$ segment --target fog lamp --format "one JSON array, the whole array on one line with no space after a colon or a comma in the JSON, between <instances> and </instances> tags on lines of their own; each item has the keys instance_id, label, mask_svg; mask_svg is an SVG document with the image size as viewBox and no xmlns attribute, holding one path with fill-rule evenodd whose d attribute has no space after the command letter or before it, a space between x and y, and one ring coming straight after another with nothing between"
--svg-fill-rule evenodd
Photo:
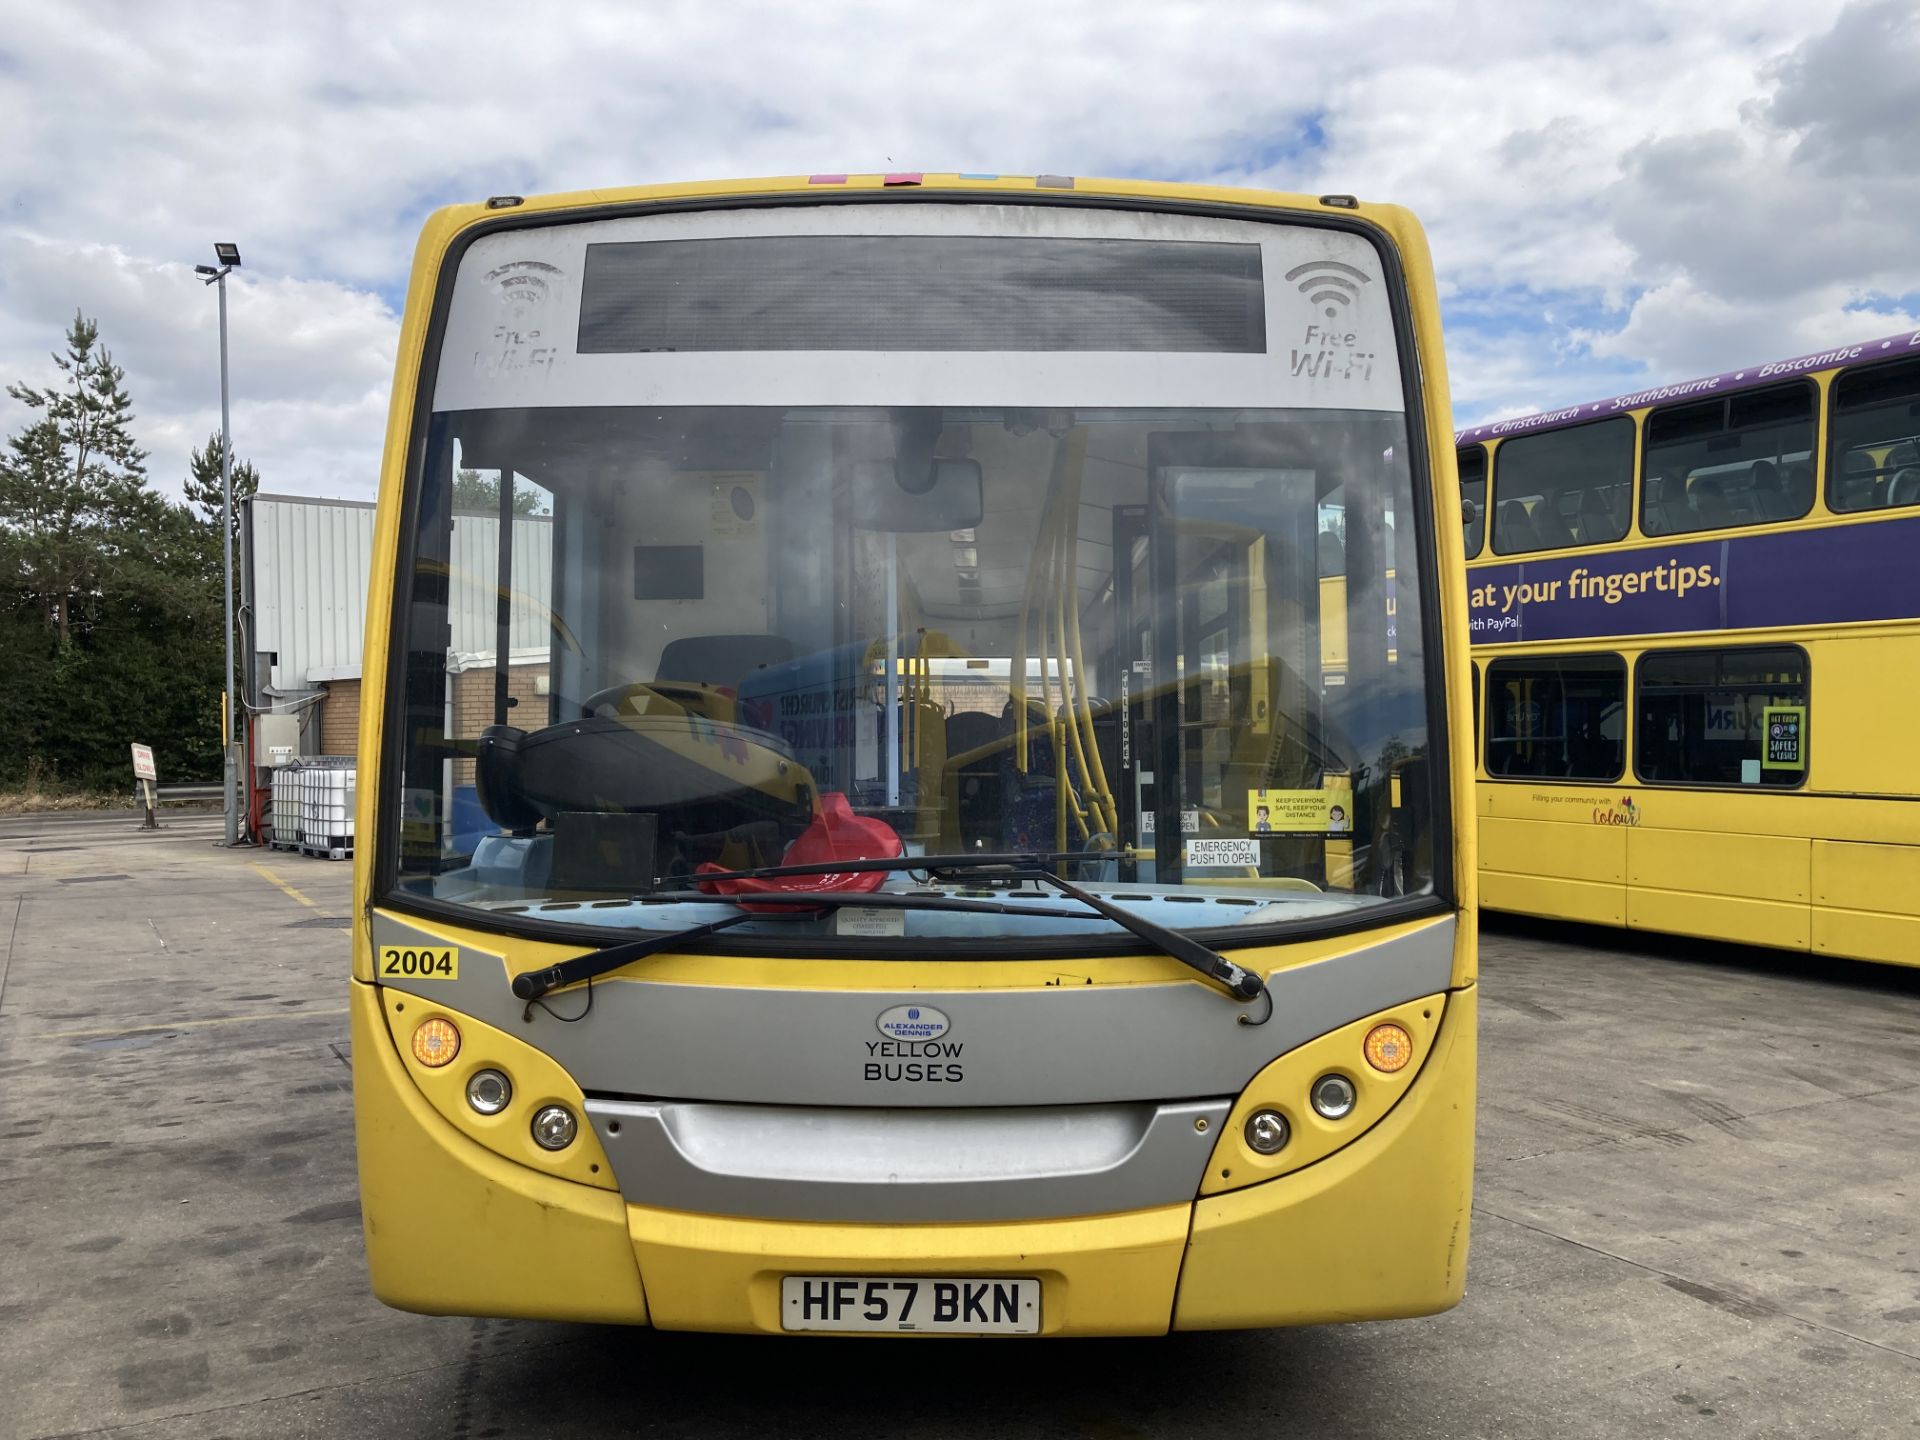
<instances>
[{"instance_id":1,"label":"fog lamp","mask_svg":"<svg viewBox=\"0 0 1920 1440\"><path fill-rule=\"evenodd\" d=\"M1357 1098L1355 1087L1346 1076L1330 1072L1316 1080L1310 1091L1310 1102L1315 1112L1327 1120L1338 1120L1346 1117L1354 1108Z\"/></svg>"},{"instance_id":2,"label":"fog lamp","mask_svg":"<svg viewBox=\"0 0 1920 1440\"><path fill-rule=\"evenodd\" d=\"M488 1068L476 1071L467 1083L466 1093L469 1104L479 1114L489 1116L496 1115L505 1109L511 1100L512 1088L509 1078L500 1070Z\"/></svg>"},{"instance_id":3,"label":"fog lamp","mask_svg":"<svg viewBox=\"0 0 1920 1440\"><path fill-rule=\"evenodd\" d=\"M451 1063L459 1052L461 1038L458 1030L451 1022L437 1016L419 1024L412 1035L411 1048L413 1056L421 1065L431 1068L439 1068Z\"/></svg>"},{"instance_id":4,"label":"fog lamp","mask_svg":"<svg viewBox=\"0 0 1920 1440\"><path fill-rule=\"evenodd\" d=\"M1413 1050L1411 1037L1405 1029L1395 1024L1381 1024L1373 1028L1366 1037L1363 1050L1368 1063L1376 1069L1385 1073L1395 1073L1405 1068L1412 1058Z\"/></svg>"},{"instance_id":5,"label":"fog lamp","mask_svg":"<svg viewBox=\"0 0 1920 1440\"><path fill-rule=\"evenodd\" d=\"M534 1140L541 1147L550 1151L562 1150L572 1143L577 1133L577 1122L571 1111L561 1105L549 1105L541 1108L534 1116L531 1127Z\"/></svg>"},{"instance_id":6,"label":"fog lamp","mask_svg":"<svg viewBox=\"0 0 1920 1440\"><path fill-rule=\"evenodd\" d=\"M1275 1110L1262 1109L1250 1116L1245 1125L1244 1134L1247 1145L1258 1154L1267 1155L1275 1154L1285 1147L1290 1137L1290 1126L1285 1117Z\"/></svg>"}]
</instances>

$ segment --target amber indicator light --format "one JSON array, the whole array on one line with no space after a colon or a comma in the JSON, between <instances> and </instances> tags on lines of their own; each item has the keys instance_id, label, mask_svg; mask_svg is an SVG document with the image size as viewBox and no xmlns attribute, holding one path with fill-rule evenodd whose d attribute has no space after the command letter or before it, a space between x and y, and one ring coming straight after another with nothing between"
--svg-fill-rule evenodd
<instances>
[{"instance_id":1,"label":"amber indicator light","mask_svg":"<svg viewBox=\"0 0 1920 1440\"><path fill-rule=\"evenodd\" d=\"M1413 1049L1411 1037L1405 1029L1395 1024L1383 1024L1375 1027L1367 1034L1364 1044L1365 1057L1372 1067L1384 1073L1395 1073L1406 1067L1412 1059Z\"/></svg>"},{"instance_id":2,"label":"amber indicator light","mask_svg":"<svg viewBox=\"0 0 1920 1440\"><path fill-rule=\"evenodd\" d=\"M460 1036L456 1027L448 1020L436 1017L421 1023L413 1032L411 1047L415 1059L425 1067L440 1068L452 1062L460 1050Z\"/></svg>"}]
</instances>

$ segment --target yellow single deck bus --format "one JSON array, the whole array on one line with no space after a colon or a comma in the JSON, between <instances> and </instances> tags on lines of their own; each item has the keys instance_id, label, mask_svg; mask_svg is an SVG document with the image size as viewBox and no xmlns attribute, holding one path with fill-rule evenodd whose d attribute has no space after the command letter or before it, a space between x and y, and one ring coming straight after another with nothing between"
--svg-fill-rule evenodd
<instances>
[{"instance_id":1,"label":"yellow single deck bus","mask_svg":"<svg viewBox=\"0 0 1920 1440\"><path fill-rule=\"evenodd\" d=\"M1881 339L1460 432L1458 464L1466 510L1478 735L1481 898L1489 908L1900 964L1920 964L1920 756L1912 719L1920 708L1920 332Z\"/></svg>"},{"instance_id":2,"label":"yellow single deck bus","mask_svg":"<svg viewBox=\"0 0 1920 1440\"><path fill-rule=\"evenodd\" d=\"M1466 1264L1475 1063L1475 917L1461 525L1433 279L1421 230L1401 209L1308 197L1062 177L824 176L495 200L436 213L420 242L403 329L380 501L365 673L352 993L357 1131L366 1240L377 1295L412 1310L757 1332L1123 1334L1421 1315L1457 1302ZM1316 552L1323 527L1343 537L1341 614L1327 615ZM1322 673L1322 630L1339 626L1339 684Z\"/></svg>"}]
</instances>

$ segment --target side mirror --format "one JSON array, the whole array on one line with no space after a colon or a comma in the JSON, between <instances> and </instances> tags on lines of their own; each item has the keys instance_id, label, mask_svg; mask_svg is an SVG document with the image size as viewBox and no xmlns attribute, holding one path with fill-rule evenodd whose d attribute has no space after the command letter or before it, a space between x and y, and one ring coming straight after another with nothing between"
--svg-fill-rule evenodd
<instances>
[{"instance_id":1,"label":"side mirror","mask_svg":"<svg viewBox=\"0 0 1920 1440\"><path fill-rule=\"evenodd\" d=\"M896 461L861 462L854 467L851 488L851 519L855 529L899 533L932 533L970 528L978 525L983 517L983 479L979 462L969 459L940 459L912 460L904 458Z\"/></svg>"}]
</instances>

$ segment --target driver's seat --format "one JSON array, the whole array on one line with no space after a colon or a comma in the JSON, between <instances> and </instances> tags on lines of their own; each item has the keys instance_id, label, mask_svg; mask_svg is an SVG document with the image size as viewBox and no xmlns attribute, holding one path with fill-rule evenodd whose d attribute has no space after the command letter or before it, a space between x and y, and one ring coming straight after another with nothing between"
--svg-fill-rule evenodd
<instances>
[{"instance_id":1,"label":"driver's seat","mask_svg":"<svg viewBox=\"0 0 1920 1440\"><path fill-rule=\"evenodd\" d=\"M796 655L792 641L782 635L749 633L682 637L671 641L663 648L656 669L655 679L688 681L738 690L743 680L756 671L789 662Z\"/></svg>"}]
</instances>

